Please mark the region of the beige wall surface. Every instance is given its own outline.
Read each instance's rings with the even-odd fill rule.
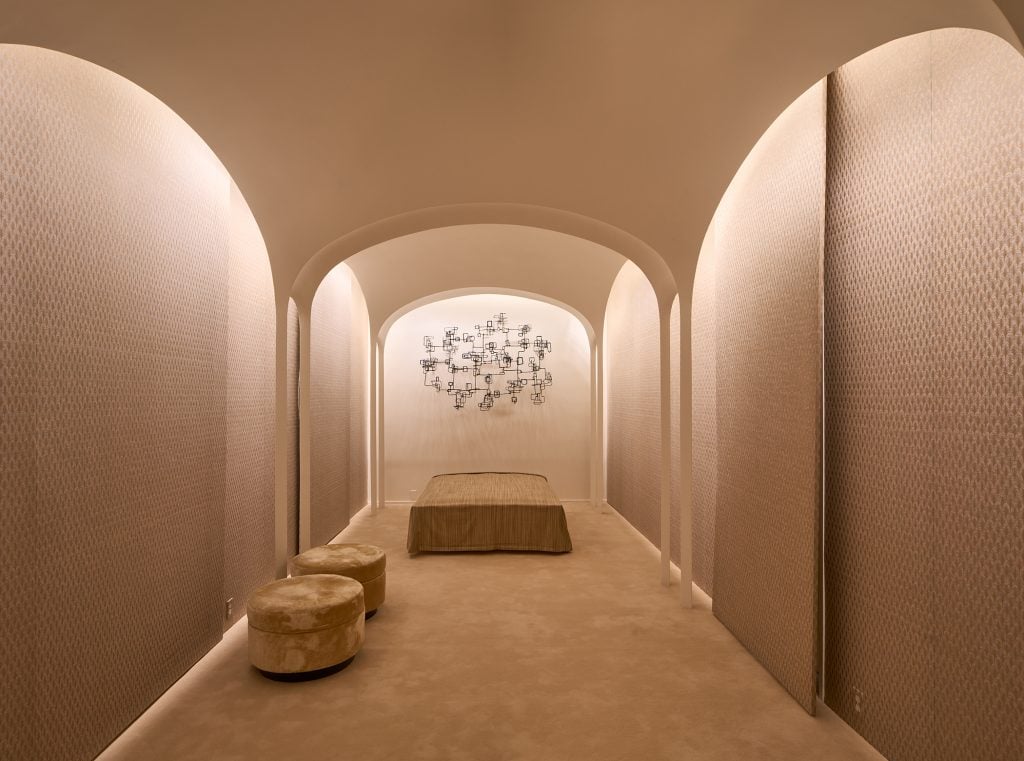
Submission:
[[[717,506],[717,373],[714,236],[712,230],[705,241],[695,275],[691,311],[691,338],[692,450],[692,509],[693,577],[695,583],[708,594],[713,596],[715,526]]]
[[[0,640],[5,644],[0,666],[0,758],[74,760],[92,758],[220,638],[224,616],[225,548],[225,491],[234,492],[241,471],[259,467],[265,452],[261,370],[245,390],[229,381],[235,339],[263,348],[259,321],[239,335],[235,319],[244,304],[261,302],[267,263],[252,269],[241,261],[262,247],[257,234],[234,237],[240,217],[232,213],[230,178],[208,148],[177,116],[129,82],[81,61],[38,49],[0,47],[0,234],[2,414],[0,418]],[[245,589],[251,570],[230,564],[232,589]],[[237,438],[241,417],[256,424],[251,441]]]
[[[717,412],[717,499],[714,556],[714,613],[810,713],[814,713],[817,669],[820,518],[821,356],[821,257],[825,167],[824,84],[820,82],[805,93],[772,125],[741,167],[716,213],[714,237]]]
[[[348,524],[349,518],[365,505],[365,488],[354,484],[353,480],[366,480],[366,443],[360,443],[360,430],[365,431],[365,411],[358,411],[359,399],[367,399],[367,386],[368,324],[364,306],[358,295],[358,285],[348,267],[341,265],[333,270],[320,285],[313,302],[310,321],[309,425],[310,429],[310,541],[313,546],[327,543]],[[358,504],[351,502],[362,495],[364,499]]]
[[[975,32],[945,30],[898,41],[842,67],[830,81],[828,207],[825,267],[826,444],[826,594],[825,700],[892,761],[981,759],[999,761],[1024,758],[1024,640],[1022,636],[1024,524],[1024,372],[1024,220],[1024,61],[1004,42]]]
[[[385,346],[384,393],[386,495],[389,500],[402,501],[412,499],[411,491],[421,492],[430,477],[438,473],[486,471],[490,470],[532,472],[546,476],[560,499],[588,499],[590,480],[590,352],[588,336],[578,319],[565,310],[545,302],[508,295],[483,294],[456,297],[420,307],[404,315],[391,327]],[[545,393],[547,400],[543,405],[532,405],[526,393],[514,407],[507,397],[500,397],[491,411],[478,410],[479,394],[458,411],[447,394],[425,387],[419,361],[427,356],[422,343],[428,334],[439,345],[445,327],[458,326],[463,333],[504,311],[511,327],[531,325],[530,339],[540,335],[552,342],[552,350],[544,360],[554,379]],[[445,385],[449,378],[441,364],[436,373]],[[438,350],[434,355],[443,362],[446,355]],[[496,385],[504,391],[505,385],[500,379]],[[519,340],[515,330],[509,340]]]
[[[231,614],[225,616],[225,629],[245,614],[245,602],[251,592],[274,578],[274,467],[275,421],[274,406],[276,313],[273,282],[265,247],[258,226],[238,188],[231,183],[228,276],[228,325],[226,367],[226,486],[224,513],[224,600],[233,600]]]
[[[650,541],[660,547],[661,439],[659,310],[654,291],[640,270],[627,261],[616,279],[609,297],[605,326],[605,342],[607,485],[607,501]]]

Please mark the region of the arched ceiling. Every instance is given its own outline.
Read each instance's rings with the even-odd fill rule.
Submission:
[[[431,295],[458,290],[482,288],[497,288],[541,295],[573,308],[596,329],[600,330],[610,288],[625,259],[619,254],[589,241],[554,231],[516,225],[475,224],[432,229],[383,242],[352,256],[345,262],[355,274],[365,297],[372,331],[376,332],[400,309]]]
[[[98,63],[132,80],[168,104],[212,146],[243,192],[263,230],[280,292],[288,290],[306,261],[334,240],[384,219],[430,207],[472,203],[527,204],[581,214],[625,231],[661,253],[679,282],[688,284],[705,230],[723,191],[747,152],[771,121],[815,80],[866,50],[900,36],[949,25],[992,31],[1019,46],[1013,30],[993,0],[787,0],[630,1],[626,0],[393,0],[386,2],[331,0],[228,2],[224,0],[6,0],[0,19],[0,41],[53,48]],[[1014,22],[1023,21],[1019,0],[1001,0]]]

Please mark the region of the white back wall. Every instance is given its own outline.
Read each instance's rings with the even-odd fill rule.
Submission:
[[[489,470],[535,472],[546,476],[561,500],[589,498],[590,406],[590,345],[584,327],[575,316],[557,306],[523,297],[487,294],[455,297],[417,308],[396,321],[387,335],[385,347],[384,390],[385,496],[392,501],[410,500],[412,490],[419,494],[430,477],[438,473]],[[553,376],[553,385],[546,390],[547,403],[533,406],[527,394],[515,406],[503,395],[489,412],[477,409],[478,397],[469,401],[464,409],[455,410],[453,398],[424,386],[419,360],[426,356],[422,340],[429,334],[439,345],[446,326],[458,326],[461,332],[468,332],[500,312],[506,312],[512,328],[528,322],[533,328],[530,337],[541,335],[553,343],[544,363]],[[443,365],[437,374],[446,382]],[[435,354],[443,360],[443,351]]]

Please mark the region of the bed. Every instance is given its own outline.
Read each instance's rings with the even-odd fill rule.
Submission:
[[[572,550],[564,509],[545,477],[537,474],[500,472],[440,474],[432,477],[410,511],[407,544],[408,553],[504,550],[564,553]]]

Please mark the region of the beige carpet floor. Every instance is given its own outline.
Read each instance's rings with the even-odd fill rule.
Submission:
[[[404,550],[408,508],[394,507],[358,515],[341,539],[379,544],[388,552],[387,602],[367,625],[366,645],[348,669],[319,681],[283,684],[265,679],[247,665],[245,620],[99,757],[104,761],[354,760],[595,761],[664,759],[781,760],[881,759],[850,729],[826,709],[816,718],[809,717],[714,618],[706,605],[685,611],[677,602],[678,588],[658,585],[658,559],[651,546],[611,511],[571,504],[566,511],[576,551],[560,556],[519,553],[430,554],[409,558]]]

